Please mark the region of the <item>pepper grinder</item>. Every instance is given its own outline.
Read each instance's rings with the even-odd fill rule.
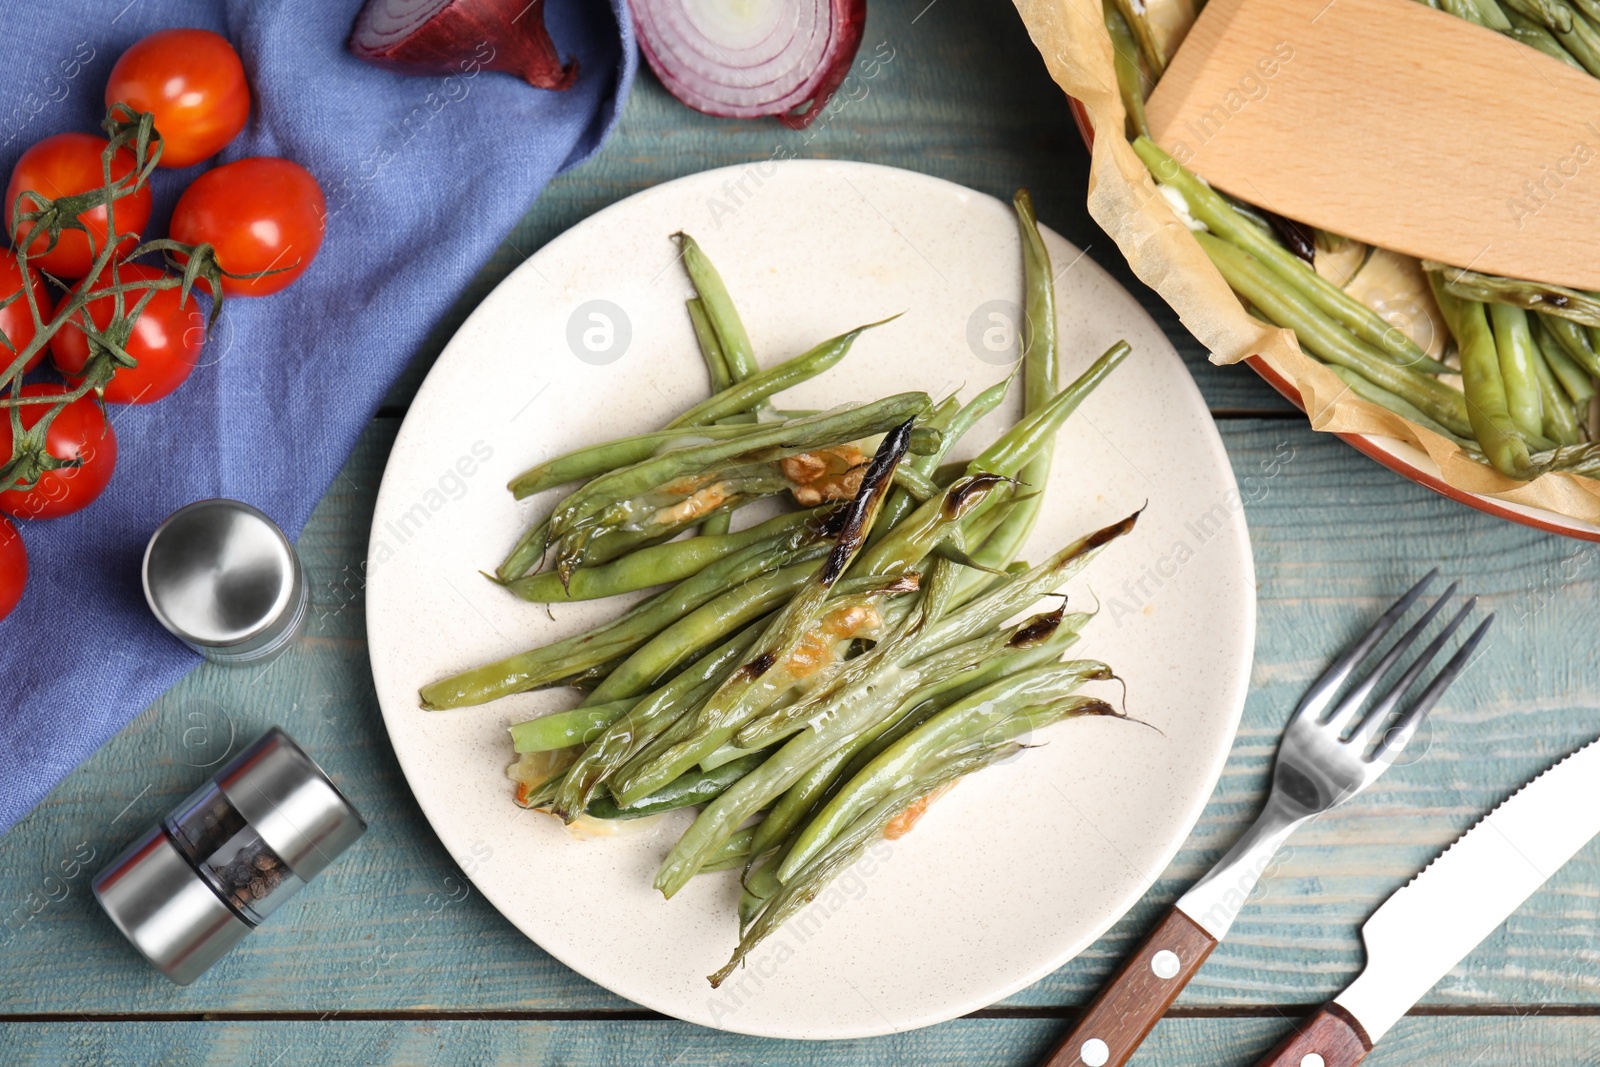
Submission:
[[[366,822],[314,761],[282,730],[273,726],[97,875],[92,886],[94,895],[119,929],[153,965],[181,986],[196,979],[366,832]]]

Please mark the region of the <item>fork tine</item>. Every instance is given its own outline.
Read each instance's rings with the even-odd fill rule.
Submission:
[[[1358,716],[1362,707],[1383,679],[1426,628],[1458,588],[1458,583],[1451,583],[1432,604],[1418,621],[1400,637],[1354,689],[1343,698],[1324,727],[1336,734],[1342,734]]]
[[[1478,598],[1472,596],[1461,608],[1440,633],[1435,637],[1384,696],[1378,700],[1352,733],[1348,743],[1363,751],[1403,697],[1405,693],[1475,607]]]
[[[1495,613],[1490,613],[1478,626],[1429,685],[1412,708],[1405,713],[1385,736],[1373,754],[1372,761],[1389,764],[1405,746],[1433,707],[1464,669],[1473,653],[1495,620]]]
[[[1371,630],[1342,654],[1306,692],[1293,718],[1309,717],[1319,719],[1340,687],[1344,684],[1356,666],[1378,643],[1423,593],[1440,572],[1435,567],[1388,609]]]

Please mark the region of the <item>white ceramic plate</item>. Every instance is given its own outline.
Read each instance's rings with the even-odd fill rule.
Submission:
[[[785,358],[851,326],[903,311],[897,321],[863,336],[841,366],[781,399],[789,407],[824,407],[912,388],[968,396],[1009,371],[1004,312],[1021,296],[1020,249],[1009,205],[921,174],[856,163],[790,162],[708,172],[651,189],[603,211],[557,238],[506,279],[459,330],[416,397],[390,458],[374,518],[367,586],[368,632],[376,687],[397,756],[424,812],[451,853],[505,916],[564,964],[633,1001],[688,1021],[762,1036],[852,1038],[931,1024],[983,1007],[1045,976],[1090,944],[1143,894],[1184,841],[1217,780],[1243,707],[1254,641],[1253,567],[1235,479],[1212,420],[1180,358],[1131,296],[1063,239],[1046,234],[1056,265],[1064,382],[1119,337],[1136,352],[1061,432],[1047,503],[1027,555],[1034,560],[1074,536],[1148,504],[1135,533],[1110,547],[1073,589],[1076,603],[1103,607],[1076,653],[1106,659],[1127,679],[1129,710],[1160,730],[1112,719],[1061,724],[1034,740],[1048,742],[960,784],[905,839],[885,844],[752,956],[749,966],[714,992],[705,980],[735,946],[736,874],[705,875],[669,902],[650,889],[652,873],[689,813],[632,836],[579,842],[551,818],[512,805],[507,725],[576,702],[565,689],[520,695],[481,707],[437,714],[418,710],[420,684],[575,631],[618,613],[617,601],[543,608],[519,602],[481,577],[551,497],[516,504],[502,487],[520,469],[576,446],[653,427],[706,394],[707,384],[682,304],[691,293],[668,236],[681,228],[695,234],[724,273],[763,361]],[[1016,417],[1014,404],[979,424],[960,452],[968,455]]]

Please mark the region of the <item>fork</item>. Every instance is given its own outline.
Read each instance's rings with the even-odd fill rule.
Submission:
[[[1367,633],[1348,648],[1305,693],[1279,742],[1269,799],[1254,823],[1218,863],[1170,908],[1155,930],[1099,994],[1042,1067],[1122,1067],[1223,938],[1281,845],[1300,825],[1360,793],[1391,766],[1440,697],[1462,671],[1495,618],[1492,613],[1481,622],[1408,708],[1384,729],[1408,691],[1474,609],[1477,598],[1470,598],[1365,714],[1361,711],[1378,687],[1457,590],[1453,582],[1336,705],[1335,697],[1439,574],[1435,568],[1390,607]]]

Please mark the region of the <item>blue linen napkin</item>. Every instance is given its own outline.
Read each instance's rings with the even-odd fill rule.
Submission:
[[[15,823],[65,775],[199,661],[153,621],[138,579],[142,549],[151,531],[167,514],[195,499],[225,495],[259,506],[295,538],[418,344],[552,176],[592,155],[611,128],[631,85],[637,59],[624,0],[548,0],[546,21],[560,53],[580,61],[580,78],[564,93],[538,90],[508,74],[481,72],[472,77],[409,77],[371,67],[350,56],[344,47],[362,0],[105,0],[0,1],[0,132],[0,181],[29,144],[63,130],[97,131],[109,69],[128,44],[157,29],[189,25],[223,33],[240,52],[254,95],[245,132],[214,163],[260,154],[293,158],[315,174],[327,194],[329,215],[322,251],[304,276],[277,296],[229,300],[199,368],[178,392],[154,405],[112,408],[120,455],[110,487],[90,508],[60,519],[22,525],[32,573],[22,603],[0,628],[0,833]],[[151,235],[162,234],[175,197],[206,165],[157,173]]]

